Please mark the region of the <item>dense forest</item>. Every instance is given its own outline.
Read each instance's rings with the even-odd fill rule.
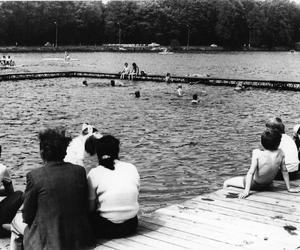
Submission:
[[[300,6],[287,0],[266,0],[262,1],[252,0],[151,0],[147,1],[111,1],[104,5],[101,1],[24,1],[0,2],[0,46],[12,45],[29,46],[41,46],[48,42],[54,45],[57,31],[59,45],[100,45],[104,43],[136,43],[141,44],[155,42],[164,45],[186,45],[188,41],[190,45],[205,45],[216,44],[230,48],[238,48],[250,44],[254,47],[260,47],[271,48],[280,46],[293,47],[296,41],[300,41]]]

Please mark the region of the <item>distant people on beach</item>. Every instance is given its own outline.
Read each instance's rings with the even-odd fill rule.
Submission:
[[[129,75],[129,79],[133,80],[135,76],[139,75],[139,68],[136,64],[135,61],[132,65],[132,68]]]
[[[182,85],[179,85],[177,88],[177,94],[179,97],[183,96],[183,92]]]
[[[99,166],[91,170],[88,175],[88,179],[90,211],[93,213],[92,221],[97,237],[110,238],[117,238],[126,236],[135,232],[138,224],[138,219],[137,215],[139,208],[138,200],[139,192],[140,178],[137,170],[135,166],[129,163],[125,162],[119,160],[120,141],[111,135],[104,135],[103,137],[90,143],[90,148],[94,148],[94,154],[98,155]]]
[[[224,182],[224,188],[231,186],[233,187],[244,188],[244,190],[239,196],[239,198],[245,198],[249,196],[251,190],[261,191],[272,187],[272,183],[276,176],[279,170],[280,170],[283,176],[288,192],[300,192],[300,188],[290,188],[289,176],[285,164],[285,155],[283,151],[279,147],[282,138],[282,134],[276,129],[271,129],[269,128],[264,131],[261,136],[261,143],[264,149],[265,150],[255,149],[253,150],[251,164],[250,168],[246,176],[234,177]]]
[[[60,129],[47,129],[39,133],[40,149],[40,154],[44,163],[43,167],[37,168],[27,173],[27,181],[22,214],[18,213],[12,223],[11,245],[11,249],[20,249],[21,236],[24,235],[24,249],[52,249],[59,250],[72,249],[77,250],[84,249],[93,242],[93,234],[88,215],[88,199],[87,195],[88,187],[85,169],[83,167],[69,163],[63,162],[67,148],[71,139],[65,135],[65,131]]]
[[[23,201],[23,193],[20,191],[14,191],[14,189],[12,181],[8,170],[6,166],[2,164],[0,164],[0,186],[2,186],[5,188],[0,190],[1,191],[0,195],[5,197],[4,199],[0,201],[0,237],[8,237],[10,234],[10,230],[6,230],[2,225],[11,223]]]
[[[297,173],[299,170],[299,165],[298,152],[297,147],[293,139],[289,135],[285,134],[285,127],[282,121],[279,117],[275,117],[270,119],[266,122],[266,127],[271,129],[275,129],[279,131],[282,135],[281,141],[279,147],[284,153],[285,157],[285,162],[287,170],[289,174],[290,179],[294,179],[297,175]],[[277,174],[276,179],[282,180],[282,176],[280,172]]]
[[[121,72],[120,79],[127,79],[130,73],[130,68],[127,62],[125,62],[123,70]]]

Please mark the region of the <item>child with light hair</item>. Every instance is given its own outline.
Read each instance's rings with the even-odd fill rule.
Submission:
[[[267,188],[272,187],[272,183],[277,174],[278,171],[281,170],[288,192],[294,192],[292,193],[300,192],[300,188],[290,188],[289,176],[285,164],[285,156],[282,150],[278,148],[281,141],[281,134],[278,130],[266,129],[261,136],[261,143],[264,149],[265,150],[254,149],[252,155],[251,165],[246,176],[241,176],[232,178],[224,182],[224,188],[231,186],[233,187],[244,188],[244,190],[239,196],[239,198],[245,198],[250,195],[250,190],[255,190],[259,191],[269,189]]]

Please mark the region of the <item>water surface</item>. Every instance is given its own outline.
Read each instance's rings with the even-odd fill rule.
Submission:
[[[275,115],[281,117],[286,125],[287,134],[291,134],[293,125],[300,122],[299,92],[294,92],[257,89],[239,93],[234,91],[232,87],[218,87],[198,85],[183,85],[184,97],[176,97],[176,84],[141,82],[127,83],[128,87],[107,87],[103,86],[108,80],[87,79],[89,86],[84,87],[80,78],[69,79],[51,79],[2,82],[0,92],[1,109],[0,142],[3,148],[2,160],[11,170],[15,184],[20,188],[24,189],[26,172],[41,165],[38,146],[37,133],[42,127],[59,125],[65,127],[73,137],[77,135],[83,122],[88,122],[97,126],[100,131],[113,134],[121,140],[121,159],[136,164],[141,176],[141,190],[140,201],[143,213],[166,205],[179,202],[203,193],[219,189],[226,178],[237,175],[245,174],[250,164],[252,150],[260,146],[260,136],[267,118]],[[166,71],[175,72],[179,74],[203,71],[222,76],[237,76],[250,77],[252,73],[256,78],[275,77],[292,80],[297,78],[299,73],[293,66],[299,64],[298,54],[276,53],[267,59],[263,53],[241,55],[236,53],[222,55],[212,54],[175,54],[170,57],[147,54],[75,53],[71,55],[81,60],[70,63],[46,61],[41,65],[34,66],[39,57],[57,57],[57,54],[15,54],[15,59],[33,66],[24,66],[21,70],[63,70],[71,68],[90,69],[108,72],[115,72],[121,67],[123,62],[133,60],[151,72],[161,74]],[[201,101],[196,105],[191,105],[191,96],[197,92]],[[262,70],[263,60],[273,62],[273,67],[268,64]],[[264,55],[262,62],[254,61],[251,56],[259,57]],[[135,99],[133,93],[140,89],[141,98]],[[88,164],[95,165],[95,159],[90,159]],[[276,67],[281,69],[280,74],[275,72]],[[286,61],[278,60],[282,56]],[[236,63],[237,56],[241,62]],[[233,68],[237,68],[236,75]]]

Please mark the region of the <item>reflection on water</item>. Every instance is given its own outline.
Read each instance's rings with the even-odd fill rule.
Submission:
[[[73,136],[77,134],[83,122],[94,124],[100,131],[112,134],[121,139],[121,158],[136,165],[141,175],[141,206],[144,212],[197,195],[220,188],[224,180],[230,176],[244,174],[250,162],[251,149],[259,146],[259,135],[263,130],[265,121],[269,116],[278,115],[286,122],[287,133],[291,133],[294,123],[300,122],[298,101],[300,93],[284,91],[253,90],[237,93],[230,87],[216,87],[196,85],[183,85],[184,96],[180,98],[176,96],[176,85],[150,82],[145,83],[137,82],[128,87],[85,87],[81,85],[82,79],[57,79],[33,81],[1,82],[1,107],[0,142],[3,147],[2,161],[9,166],[13,173],[14,182],[20,187],[24,188],[26,171],[41,165],[38,146],[37,133],[42,127],[60,125],[66,127]],[[193,93],[199,93],[200,103],[192,106],[191,101]],[[140,89],[141,98],[137,99],[131,94]],[[104,80],[88,79],[88,82],[107,82]],[[94,158],[88,163],[96,164]]]

